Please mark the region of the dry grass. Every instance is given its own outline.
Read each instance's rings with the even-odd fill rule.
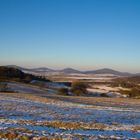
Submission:
[[[121,106],[128,105],[132,105],[130,106],[137,105],[139,108],[140,106],[140,100],[138,99],[134,99],[114,98],[110,98],[90,97],[78,97],[68,96],[70,97],[62,96],[58,96],[39,94],[30,94],[12,93],[0,93],[0,95],[15,97],[21,99],[25,99],[33,101],[38,101],[44,103],[56,102],[65,101],[76,103],[80,103],[92,105],[94,107],[98,106],[98,104],[106,105],[108,106],[112,106],[123,105]],[[57,120],[53,121],[42,121],[24,120],[19,120],[18,119],[17,124],[24,125],[30,125],[37,126],[50,127],[64,129],[83,129],[81,130],[90,129],[104,130],[109,129],[114,129],[115,125],[116,126],[120,124],[115,124],[109,125],[100,123],[92,122],[82,122],[62,121]],[[7,128],[5,132],[0,132],[0,139],[5,139],[12,140],[16,138],[17,138],[20,140],[26,140],[30,139],[41,140],[62,140],[62,138],[58,136],[58,135],[51,139],[51,138],[40,136],[41,137],[35,136],[30,136],[25,134],[38,134],[38,131],[30,130],[29,130],[25,128]],[[131,129],[133,131],[140,131],[140,127],[139,125],[137,126],[132,126]]]
[[[62,101],[63,103],[63,101],[75,103],[85,104],[93,106],[93,108],[96,108],[96,106],[107,106],[111,107],[116,106],[123,107],[128,105],[129,106],[137,106],[138,109],[140,106],[140,99],[121,98],[114,98],[98,97],[89,97],[77,96],[79,97],[75,96],[64,96],[58,95],[42,94],[32,94],[16,93],[0,93],[1,95],[3,94],[7,96],[25,99],[29,100],[34,101],[45,103],[56,103]]]
[[[58,120],[54,121],[44,121],[38,122],[31,120],[21,120],[18,122],[16,123],[22,125],[28,124],[31,125],[35,125],[44,126],[57,128],[64,129],[102,129],[100,130],[107,128],[109,128],[109,125],[105,124],[98,123],[94,122],[87,123],[83,122],[73,122],[67,121],[69,122],[63,121],[56,121]],[[23,131],[27,132],[25,131],[29,132],[27,131],[31,132],[30,131],[26,129]]]
[[[0,132],[0,139],[11,140],[62,140],[64,139],[57,137],[59,138],[51,138],[44,136],[31,136],[24,134],[20,134],[16,132]]]
[[[136,125],[138,126],[134,126],[133,129],[132,127],[133,131],[140,131],[140,125]]]

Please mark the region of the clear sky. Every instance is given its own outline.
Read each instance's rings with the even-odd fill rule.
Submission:
[[[117,70],[133,72],[140,72],[140,0],[0,0],[0,65],[14,64],[16,65],[28,67],[49,67],[58,69],[66,67],[71,67],[79,69],[88,70],[102,68],[112,68]]]

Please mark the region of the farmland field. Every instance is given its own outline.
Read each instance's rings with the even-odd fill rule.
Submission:
[[[136,139],[136,140],[140,138],[140,99],[118,98],[80,97],[70,96],[60,96],[47,94],[41,93],[43,94],[5,93],[0,93],[0,139],[8,138],[16,139],[14,138],[23,139],[54,139],[79,140],[83,139],[87,140],[89,139],[93,140],[112,139]]]

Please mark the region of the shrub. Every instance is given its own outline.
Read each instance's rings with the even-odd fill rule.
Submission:
[[[58,93],[61,95],[69,95],[69,90],[66,88],[60,88],[59,90],[58,88]]]
[[[75,95],[79,96],[80,95],[86,94],[87,92],[87,85],[85,83],[81,82],[76,82],[72,83],[72,85],[71,92]]]
[[[133,83],[126,81],[118,81],[111,84],[112,87],[118,87],[129,88],[133,88],[137,86],[135,83]]]
[[[129,94],[130,97],[135,97],[140,96],[140,89],[138,88],[132,88],[132,89]]]
[[[127,95],[131,98],[136,97],[138,97],[139,96],[140,98],[140,89],[136,87],[134,88],[133,88],[130,90],[120,90],[120,93]]]
[[[102,97],[110,97],[105,93],[103,93],[99,95]]]
[[[8,91],[9,87],[8,89],[8,84],[6,83],[0,83],[0,90],[1,92],[5,92]]]

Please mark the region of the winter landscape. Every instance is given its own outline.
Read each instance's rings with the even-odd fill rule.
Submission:
[[[56,139],[61,140],[65,139],[72,140],[90,139],[92,140],[113,139],[124,140],[128,139],[136,140],[140,138],[140,92],[138,91],[137,95],[131,95],[134,84],[137,88],[139,87],[140,79],[139,75],[132,75],[127,77],[125,76],[115,75],[116,71],[110,70],[105,70],[106,74],[99,70],[100,74],[86,74],[67,72],[63,72],[63,77],[61,72],[53,73],[41,71],[36,71],[36,76],[31,75],[31,69],[29,73],[25,73],[16,66],[0,66],[0,75],[1,79],[0,86],[1,91],[0,94],[0,139],[15,139],[24,140],[33,139],[37,140]],[[83,89],[79,88],[78,83],[81,87],[86,84],[86,92],[84,93]],[[118,79],[120,80],[119,86],[114,86],[118,84]],[[72,91],[74,85],[78,85]],[[53,78],[48,80],[48,77],[52,77]],[[56,81],[53,79],[57,76]],[[114,76],[111,72],[110,71],[114,72]],[[40,74],[45,76],[40,77]],[[128,81],[129,78],[131,82]]]
[[[0,140],[140,140],[140,0],[0,0]]]

